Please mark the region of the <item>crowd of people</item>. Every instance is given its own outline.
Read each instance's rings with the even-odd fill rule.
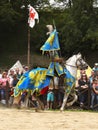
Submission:
[[[98,106],[98,63],[95,63],[95,64],[91,72],[91,75],[88,77],[87,73],[86,75],[86,70],[80,70],[80,77],[78,77],[76,87],[76,92],[78,96],[78,98],[79,106],[83,108],[84,106],[89,105],[89,108],[92,109],[93,109]],[[10,105],[12,105],[13,101],[13,95],[14,89],[16,85],[23,73],[24,73],[30,69],[26,66],[24,68],[24,72],[19,73],[19,68],[15,69],[17,70],[12,70],[12,68],[9,72],[8,70],[1,71],[0,76],[0,100],[2,104],[6,103],[6,95],[8,91],[9,97],[8,96]],[[41,97],[42,100],[44,104],[46,109],[48,109],[59,108],[61,105],[63,101],[64,91],[61,89],[54,88],[56,89],[54,89],[52,88],[48,89],[47,93]],[[33,101],[34,101],[35,106],[37,107],[37,101],[33,95],[29,98]],[[21,102],[24,102],[26,94],[26,92],[23,92],[21,98]],[[55,79],[58,80],[58,79],[59,78]],[[9,85],[6,84],[8,83]],[[90,101],[89,103],[87,102]],[[55,105],[56,107],[53,106]]]
[[[90,107],[91,109],[95,109],[93,108],[98,105],[98,63],[95,63],[95,64],[91,72],[91,75],[88,77],[86,73],[86,70],[80,70],[80,76],[78,80],[77,78],[77,84],[76,89],[77,87],[77,92],[79,96],[78,101],[79,99],[80,107],[83,107],[86,103],[91,106]],[[88,102],[89,100],[89,104]]]
[[[29,69],[26,65],[24,68],[24,72],[23,71],[21,72],[20,73],[19,68],[7,70],[8,69],[2,71],[1,69],[0,72],[0,99],[1,103],[6,104],[6,100],[9,100],[11,105],[13,102],[12,98],[13,96],[14,89],[16,85],[23,73],[24,73],[29,70]],[[6,99],[7,98],[9,99]]]

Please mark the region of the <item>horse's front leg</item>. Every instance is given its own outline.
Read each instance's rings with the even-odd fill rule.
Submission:
[[[69,95],[65,92],[62,105],[60,109],[60,111],[64,111],[65,106],[67,102],[68,96]]]

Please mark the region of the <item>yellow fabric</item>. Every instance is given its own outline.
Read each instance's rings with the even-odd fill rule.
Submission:
[[[92,70],[90,66],[89,65],[87,70],[86,68],[86,73],[88,77],[92,74],[91,73]],[[77,73],[77,78],[81,77],[80,76],[80,70],[78,70]]]

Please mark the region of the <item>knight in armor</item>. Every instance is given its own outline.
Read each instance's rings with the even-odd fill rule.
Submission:
[[[49,30],[50,31],[46,33],[50,36],[49,37],[45,43],[41,48],[40,50],[42,50],[44,52],[48,53],[49,56],[51,61],[49,67],[48,68],[47,75],[50,76],[54,76],[55,72],[58,76],[64,75],[62,74],[65,74],[63,68],[64,67],[60,64],[64,61],[62,60],[64,59],[60,58],[59,53],[60,47],[58,37],[58,31],[57,33],[56,29],[54,29],[52,25],[48,25],[46,26]]]

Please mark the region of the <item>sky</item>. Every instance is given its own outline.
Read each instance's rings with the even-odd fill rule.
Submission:
[[[94,7],[98,7],[98,0],[96,1],[96,3],[95,2],[93,4]],[[57,4],[57,2],[54,2],[54,0],[50,0],[50,4],[53,4],[54,3]],[[68,2],[68,0],[65,1]],[[97,4],[97,5],[96,4]]]
[[[57,2],[53,0],[49,0],[50,2],[50,4],[54,4],[55,8],[57,5],[57,7],[64,4],[61,2],[62,3],[57,3]],[[65,1],[67,2],[68,0]]]
[[[50,0],[50,3],[53,3],[54,1],[55,0]]]

